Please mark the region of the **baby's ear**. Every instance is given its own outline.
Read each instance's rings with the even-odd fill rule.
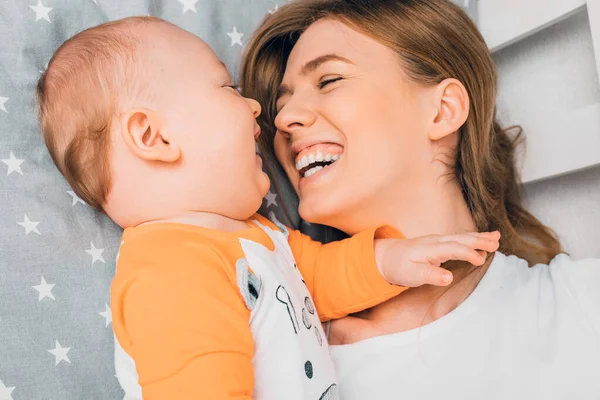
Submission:
[[[160,116],[151,110],[142,108],[138,108],[129,110],[121,115],[119,122],[122,136],[124,141],[130,150],[139,157],[145,160],[150,161],[175,162],[181,157],[181,149],[175,144],[170,142],[169,138],[162,130],[162,122]]]

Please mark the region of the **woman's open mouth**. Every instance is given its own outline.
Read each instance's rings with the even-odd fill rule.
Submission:
[[[340,146],[325,145],[327,146],[318,145],[316,146],[311,146],[300,153],[296,158],[295,165],[296,169],[299,173],[301,178],[308,178],[322,170],[329,167],[338,161],[344,148]]]

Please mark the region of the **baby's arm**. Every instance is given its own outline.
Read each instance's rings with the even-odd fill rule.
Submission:
[[[321,320],[326,321],[343,317],[349,314],[370,308],[391,298],[403,291],[405,287],[392,285],[383,278],[376,265],[375,248],[375,239],[392,238],[402,238],[401,234],[389,226],[361,232],[348,239],[323,245],[298,231],[289,229],[288,240],[298,267],[313,298]]]
[[[111,295],[115,333],[121,344],[135,361],[144,400],[176,399],[180,400],[221,399],[251,400],[254,384],[252,361],[254,347],[249,324],[250,312],[246,307],[232,275],[235,271],[229,270],[224,259],[207,247],[201,254],[173,254],[172,264],[146,266],[125,276],[113,285]]]
[[[381,227],[376,229],[366,230],[348,239],[324,245],[314,241],[297,231],[289,231],[289,241],[297,261],[298,268],[303,275],[316,306],[322,321],[339,318],[371,307],[389,299],[407,288],[390,285],[390,283],[411,287],[419,286],[424,284],[447,285],[452,282],[452,274],[440,267],[442,263],[451,260],[467,261],[475,265],[481,265],[486,261],[485,253],[497,250],[500,236],[498,232],[492,233],[467,233],[451,235],[433,235],[410,239],[401,239],[402,235],[391,227]]]

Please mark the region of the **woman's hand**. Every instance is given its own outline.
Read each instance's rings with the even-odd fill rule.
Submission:
[[[496,231],[483,233],[470,233],[447,235],[432,235],[409,239],[380,239],[375,241],[375,254],[378,268],[384,279],[393,284],[409,287],[415,287],[427,284],[439,286],[447,286],[452,282],[453,276],[451,272],[439,266],[443,263],[450,260],[466,261],[476,266],[485,264],[487,253],[494,252],[499,248],[500,233]]]

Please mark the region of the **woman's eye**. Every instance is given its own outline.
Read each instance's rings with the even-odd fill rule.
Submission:
[[[286,104],[284,103],[276,103],[276,115],[280,113],[283,108],[284,108]]]
[[[319,87],[320,89],[324,89],[326,86],[330,84],[338,81],[342,79],[342,77],[335,77],[337,78],[332,78],[323,80],[319,83]]]

